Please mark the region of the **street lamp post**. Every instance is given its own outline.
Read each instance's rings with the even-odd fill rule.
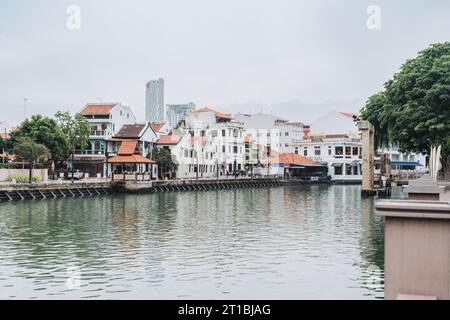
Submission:
[[[33,152],[32,148],[30,148],[29,161],[29,182],[31,185],[32,181],[32,160]]]

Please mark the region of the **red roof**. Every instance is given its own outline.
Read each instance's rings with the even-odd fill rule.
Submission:
[[[134,154],[136,155],[120,155],[113,157],[107,161],[110,163],[140,163],[138,164],[147,163],[152,164],[156,163],[156,162],[147,158],[146,158],[139,154]]]
[[[181,135],[162,135],[156,142],[156,144],[165,145],[175,145],[179,143],[182,137]]]
[[[164,127],[165,123],[163,122],[155,122],[150,124],[151,127],[154,132],[158,132]]]
[[[228,114],[216,111],[210,108],[206,107],[192,111],[195,112],[213,112],[215,114],[216,118],[232,119],[231,114]]]
[[[7,158],[12,160],[16,158],[16,155],[14,154],[9,155],[1,154],[0,153],[0,158]]]
[[[138,141],[136,140],[128,140],[126,141],[122,141],[118,153],[120,155],[132,155],[136,153],[136,150]]]
[[[117,104],[87,104],[79,113],[82,115],[108,115],[111,111]]]
[[[244,135],[244,142],[246,143],[250,143],[251,142],[251,138],[250,137],[246,135],[245,137]]]
[[[7,133],[0,133],[0,137],[4,139],[9,139],[10,137],[11,136]]]
[[[284,153],[280,154],[276,161],[279,163],[293,165],[305,165],[318,164],[318,162],[312,160],[294,153]]]

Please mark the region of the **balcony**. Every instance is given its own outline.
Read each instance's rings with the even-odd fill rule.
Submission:
[[[79,156],[87,156],[104,157],[105,155],[105,151],[101,150],[75,150],[74,153],[74,155]]]
[[[106,131],[102,130],[91,130],[90,136],[93,137],[102,137],[106,136]]]

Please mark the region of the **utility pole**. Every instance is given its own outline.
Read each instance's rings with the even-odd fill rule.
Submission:
[[[29,182],[31,185],[32,181],[32,160],[33,152],[32,148],[30,148],[29,161]]]
[[[105,156],[106,168],[105,172],[106,174],[106,180],[108,180],[109,176],[108,155],[109,157],[108,146],[108,142],[106,142]]]

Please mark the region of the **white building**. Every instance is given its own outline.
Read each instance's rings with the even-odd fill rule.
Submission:
[[[354,115],[353,113],[345,112],[331,111],[310,124],[312,134],[345,134],[351,137],[359,138],[359,132],[353,117]]]
[[[226,175],[238,171],[245,170],[245,159],[244,128],[242,123],[233,119],[230,114],[219,112],[209,108],[202,108],[190,113],[186,114],[184,127],[192,136],[199,137],[206,137],[213,149],[216,164],[219,168],[219,174]]]
[[[124,124],[132,124],[136,122],[136,118],[132,112],[130,107],[122,105],[121,103],[106,103],[94,104],[87,104],[79,113],[84,116],[91,126],[91,132],[88,145],[85,150],[75,150],[75,161],[74,170],[78,169],[92,176],[104,176],[107,170],[105,163],[105,153],[107,146],[107,140],[114,136]]]
[[[294,123],[274,115],[260,112],[252,115],[248,114],[239,113],[234,116],[236,120],[244,124],[244,128],[246,131],[246,135],[255,141],[255,143],[267,146],[280,153],[293,152],[293,145],[294,145],[302,140],[304,135],[304,128],[303,123],[298,122]]]
[[[357,115],[347,112],[343,112],[331,111],[310,124],[311,133],[310,138],[322,139],[324,143],[328,144],[326,148],[330,147],[333,150],[340,145],[343,149],[339,148],[339,151],[344,150],[344,157],[336,159],[332,151],[332,158],[324,159],[328,164],[339,163],[335,160],[342,160],[344,170],[342,170],[343,174],[334,175],[335,169],[330,167],[330,174],[333,180],[343,181],[352,180],[361,180],[360,171],[356,171],[356,165],[353,169],[349,169],[361,154],[354,154],[354,148],[361,147],[360,136],[356,121]],[[425,156],[421,154],[410,154],[404,155],[399,153],[395,146],[387,149],[377,151],[378,155],[382,153],[387,153],[390,160],[392,168],[404,168],[409,167],[409,170],[416,171],[425,170]],[[351,156],[347,153],[350,152],[347,148],[351,148]],[[298,152],[302,155],[303,150],[299,149]],[[318,147],[318,145],[311,145],[311,147]],[[353,170],[353,174],[346,175]],[[379,155],[374,159],[379,160]],[[339,174],[341,169],[336,169]],[[375,170],[376,174],[380,170]]]
[[[180,135],[176,134],[161,136],[156,142],[156,146],[159,148],[165,148],[171,151],[173,161],[177,166],[176,175],[175,177],[180,179],[207,178],[216,177],[217,173],[217,165],[214,156],[214,146],[211,140],[209,140],[205,137],[194,137],[187,133]]]
[[[380,162],[381,154],[385,153],[390,161],[389,173],[395,176],[399,176],[403,174],[409,175],[411,173],[416,173],[420,175],[427,171],[426,162],[426,156],[420,153],[416,154],[405,153],[401,153],[395,146],[390,148],[385,148],[378,150],[375,155],[375,160],[376,166],[375,173],[378,174],[380,173]]]
[[[146,122],[164,122],[166,114],[165,110],[164,97],[164,79],[159,79],[157,80],[153,80],[149,81],[146,85],[146,106],[145,110]]]
[[[186,104],[167,104],[166,107],[166,112],[167,122],[170,129],[174,129],[187,113],[194,111],[195,107],[195,103],[188,103]]]
[[[328,167],[328,174],[333,182],[362,182],[362,176],[361,158],[362,154],[362,144],[359,139],[351,137],[345,134],[332,134],[328,135],[311,135],[295,146],[294,151],[295,153],[321,163],[326,163]]]

